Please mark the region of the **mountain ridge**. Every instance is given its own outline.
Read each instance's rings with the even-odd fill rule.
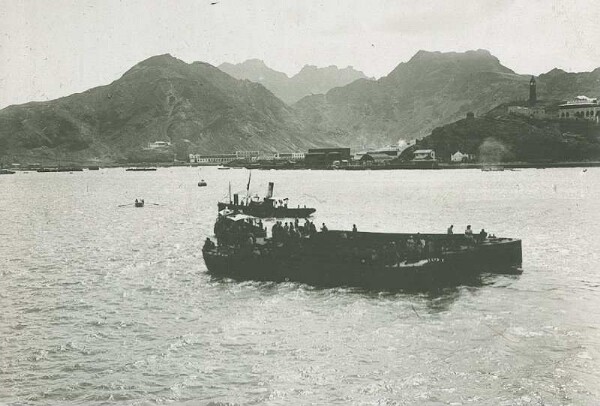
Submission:
[[[346,85],[357,79],[366,78],[363,72],[358,71],[351,67],[339,68],[333,64],[326,67],[318,67],[314,65],[304,65],[298,73],[291,76],[268,67],[261,59],[250,59],[238,64],[224,63],[217,67],[237,79],[244,79],[263,84],[268,89],[286,103],[291,105],[306,95],[324,93],[333,88]]]
[[[530,75],[521,75],[504,66],[489,51],[478,50],[461,53],[448,53],[420,51],[408,61],[398,64],[388,75],[376,80],[361,78],[341,87],[335,87],[323,94],[306,96],[290,107],[260,83],[236,79],[206,62],[187,63],[167,54],[153,56],[134,65],[113,82],[54,100],[9,106],[0,111],[0,157],[10,154],[34,158],[68,156],[112,162],[151,159],[186,159],[187,153],[223,153],[237,150],[304,151],[309,147],[344,146],[359,149],[391,144],[401,140],[420,138],[430,134],[434,129],[462,118],[470,111],[479,116],[504,103],[528,99]],[[590,72],[569,73],[556,68],[537,77],[538,99],[566,100],[580,94],[596,97],[600,92],[600,67]],[[152,141],[170,141],[173,146],[160,157],[144,157],[152,153],[140,152]],[[256,66],[267,66],[257,60]]]
[[[503,103],[528,98],[530,75],[521,75],[502,65],[498,59],[486,50],[447,53],[420,51],[408,61],[400,63],[387,75],[375,81],[356,81],[344,87],[334,88],[322,96],[307,96],[293,105],[297,112],[313,131],[325,130],[345,135],[346,145],[356,146],[367,145],[385,145],[402,140],[426,137],[435,127],[460,119],[470,112],[480,115]],[[554,72],[552,78],[540,75],[538,79],[538,96],[542,98],[567,99],[578,93],[600,93],[600,68],[592,72],[574,74]]]
[[[187,159],[185,151],[228,152],[234,149],[267,149],[285,151],[303,149],[315,145],[328,145],[326,141],[305,138],[302,123],[298,121],[292,109],[259,84],[235,79],[206,63],[187,63],[166,54],[149,58],[135,65],[112,83],[52,101],[13,106],[0,110],[0,146],[14,150],[35,150],[39,153],[52,152],[70,155],[76,153],[85,157],[99,157],[103,160],[130,160],[128,153],[138,151],[152,141],[163,140],[172,142],[180,159]]]

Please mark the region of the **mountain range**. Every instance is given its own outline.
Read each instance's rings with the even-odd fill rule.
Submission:
[[[305,97],[294,105],[302,120],[310,126],[312,134],[322,131],[341,134],[340,141],[353,145],[381,145],[395,142],[401,139],[421,138],[437,127],[463,118],[468,111],[480,116],[502,103],[528,99],[530,75],[521,75],[504,66],[485,49],[460,53],[445,53],[420,51],[407,62],[399,64],[390,74],[376,81],[358,80],[344,87],[331,89],[327,94]],[[565,100],[579,94],[596,95],[600,93],[600,68],[592,72],[580,73],[568,73],[555,69],[537,78],[538,99]]]
[[[291,105],[306,96],[325,93],[333,88],[344,86],[358,79],[366,78],[363,72],[357,71],[350,67],[339,69],[335,66],[321,68],[311,65],[306,65],[295,75],[290,78],[284,73],[269,68],[262,60],[252,59],[238,64],[224,63],[218,66],[220,70],[238,79],[245,79],[261,84],[286,103]]]
[[[330,145],[326,139],[305,136],[306,130],[294,111],[260,84],[235,79],[211,65],[199,62],[188,64],[169,55],[159,55],[140,62],[111,84],[48,102],[37,102],[8,107],[0,111],[0,151],[34,155],[61,156],[67,159],[76,156],[80,159],[97,158],[101,161],[127,161],[144,156],[139,151],[150,142],[160,140],[169,141],[181,152],[179,159],[186,159],[187,150],[198,150],[208,153],[223,153],[238,149],[304,150],[314,145]]]
[[[344,86],[334,87],[322,94],[305,96],[291,105],[285,103],[263,84],[237,79],[213,66],[202,62],[186,63],[169,55],[159,55],[140,62],[110,84],[52,101],[27,103],[0,109],[0,157],[9,155],[35,159],[39,157],[61,157],[85,160],[94,158],[104,162],[145,160],[143,148],[153,141],[170,141],[173,146],[168,153],[184,160],[188,152],[221,153],[238,150],[303,151],[312,146],[348,146],[358,149],[395,143],[401,139],[421,138],[440,126],[461,119],[469,112],[481,115],[502,103],[527,99],[530,75],[521,75],[504,66],[488,51],[478,50],[461,53],[419,52],[408,61],[401,63],[388,75],[377,80],[359,78]],[[580,94],[596,97],[600,92],[600,68],[591,72],[569,73],[556,69],[537,77],[538,99],[564,100]],[[310,71],[324,72],[319,68],[305,67],[301,76],[308,79]],[[345,70],[325,68],[325,72],[339,73]],[[273,70],[273,77],[285,78]],[[249,65],[261,65],[256,60]]]

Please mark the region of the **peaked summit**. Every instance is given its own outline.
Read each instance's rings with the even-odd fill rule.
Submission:
[[[76,156],[80,159],[98,158],[104,161],[134,161],[142,155],[143,148],[155,141],[169,141],[173,147],[172,153],[180,159],[187,159],[187,153],[200,151],[205,153],[226,152],[239,149],[291,151],[302,150],[315,145],[327,145],[327,142],[314,142],[304,136],[306,132],[292,110],[261,85],[235,79],[211,65],[200,62],[189,64],[167,54],[151,57],[135,65],[113,83],[56,100],[8,107],[0,111],[0,149],[16,154],[25,151],[29,154],[68,159]]]

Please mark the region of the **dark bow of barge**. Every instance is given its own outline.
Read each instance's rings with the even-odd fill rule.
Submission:
[[[202,253],[209,273],[214,276],[243,280],[270,281],[281,282],[290,281],[325,287],[348,286],[382,290],[423,290],[447,286],[456,286],[477,280],[482,273],[520,274],[522,261],[521,240],[510,238],[494,238],[479,240],[463,235],[433,234],[378,233],[343,231],[324,231],[285,240],[239,236],[235,238],[227,237],[225,243],[218,239],[219,245],[205,244]]]

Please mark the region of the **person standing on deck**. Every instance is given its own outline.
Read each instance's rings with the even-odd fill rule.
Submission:
[[[467,241],[470,245],[474,244],[474,239],[473,232],[471,228],[471,225],[467,225],[467,227],[465,231],[465,236],[467,240]]]
[[[450,225],[450,227],[448,227],[447,232],[448,235],[452,235],[453,233],[453,225]]]

